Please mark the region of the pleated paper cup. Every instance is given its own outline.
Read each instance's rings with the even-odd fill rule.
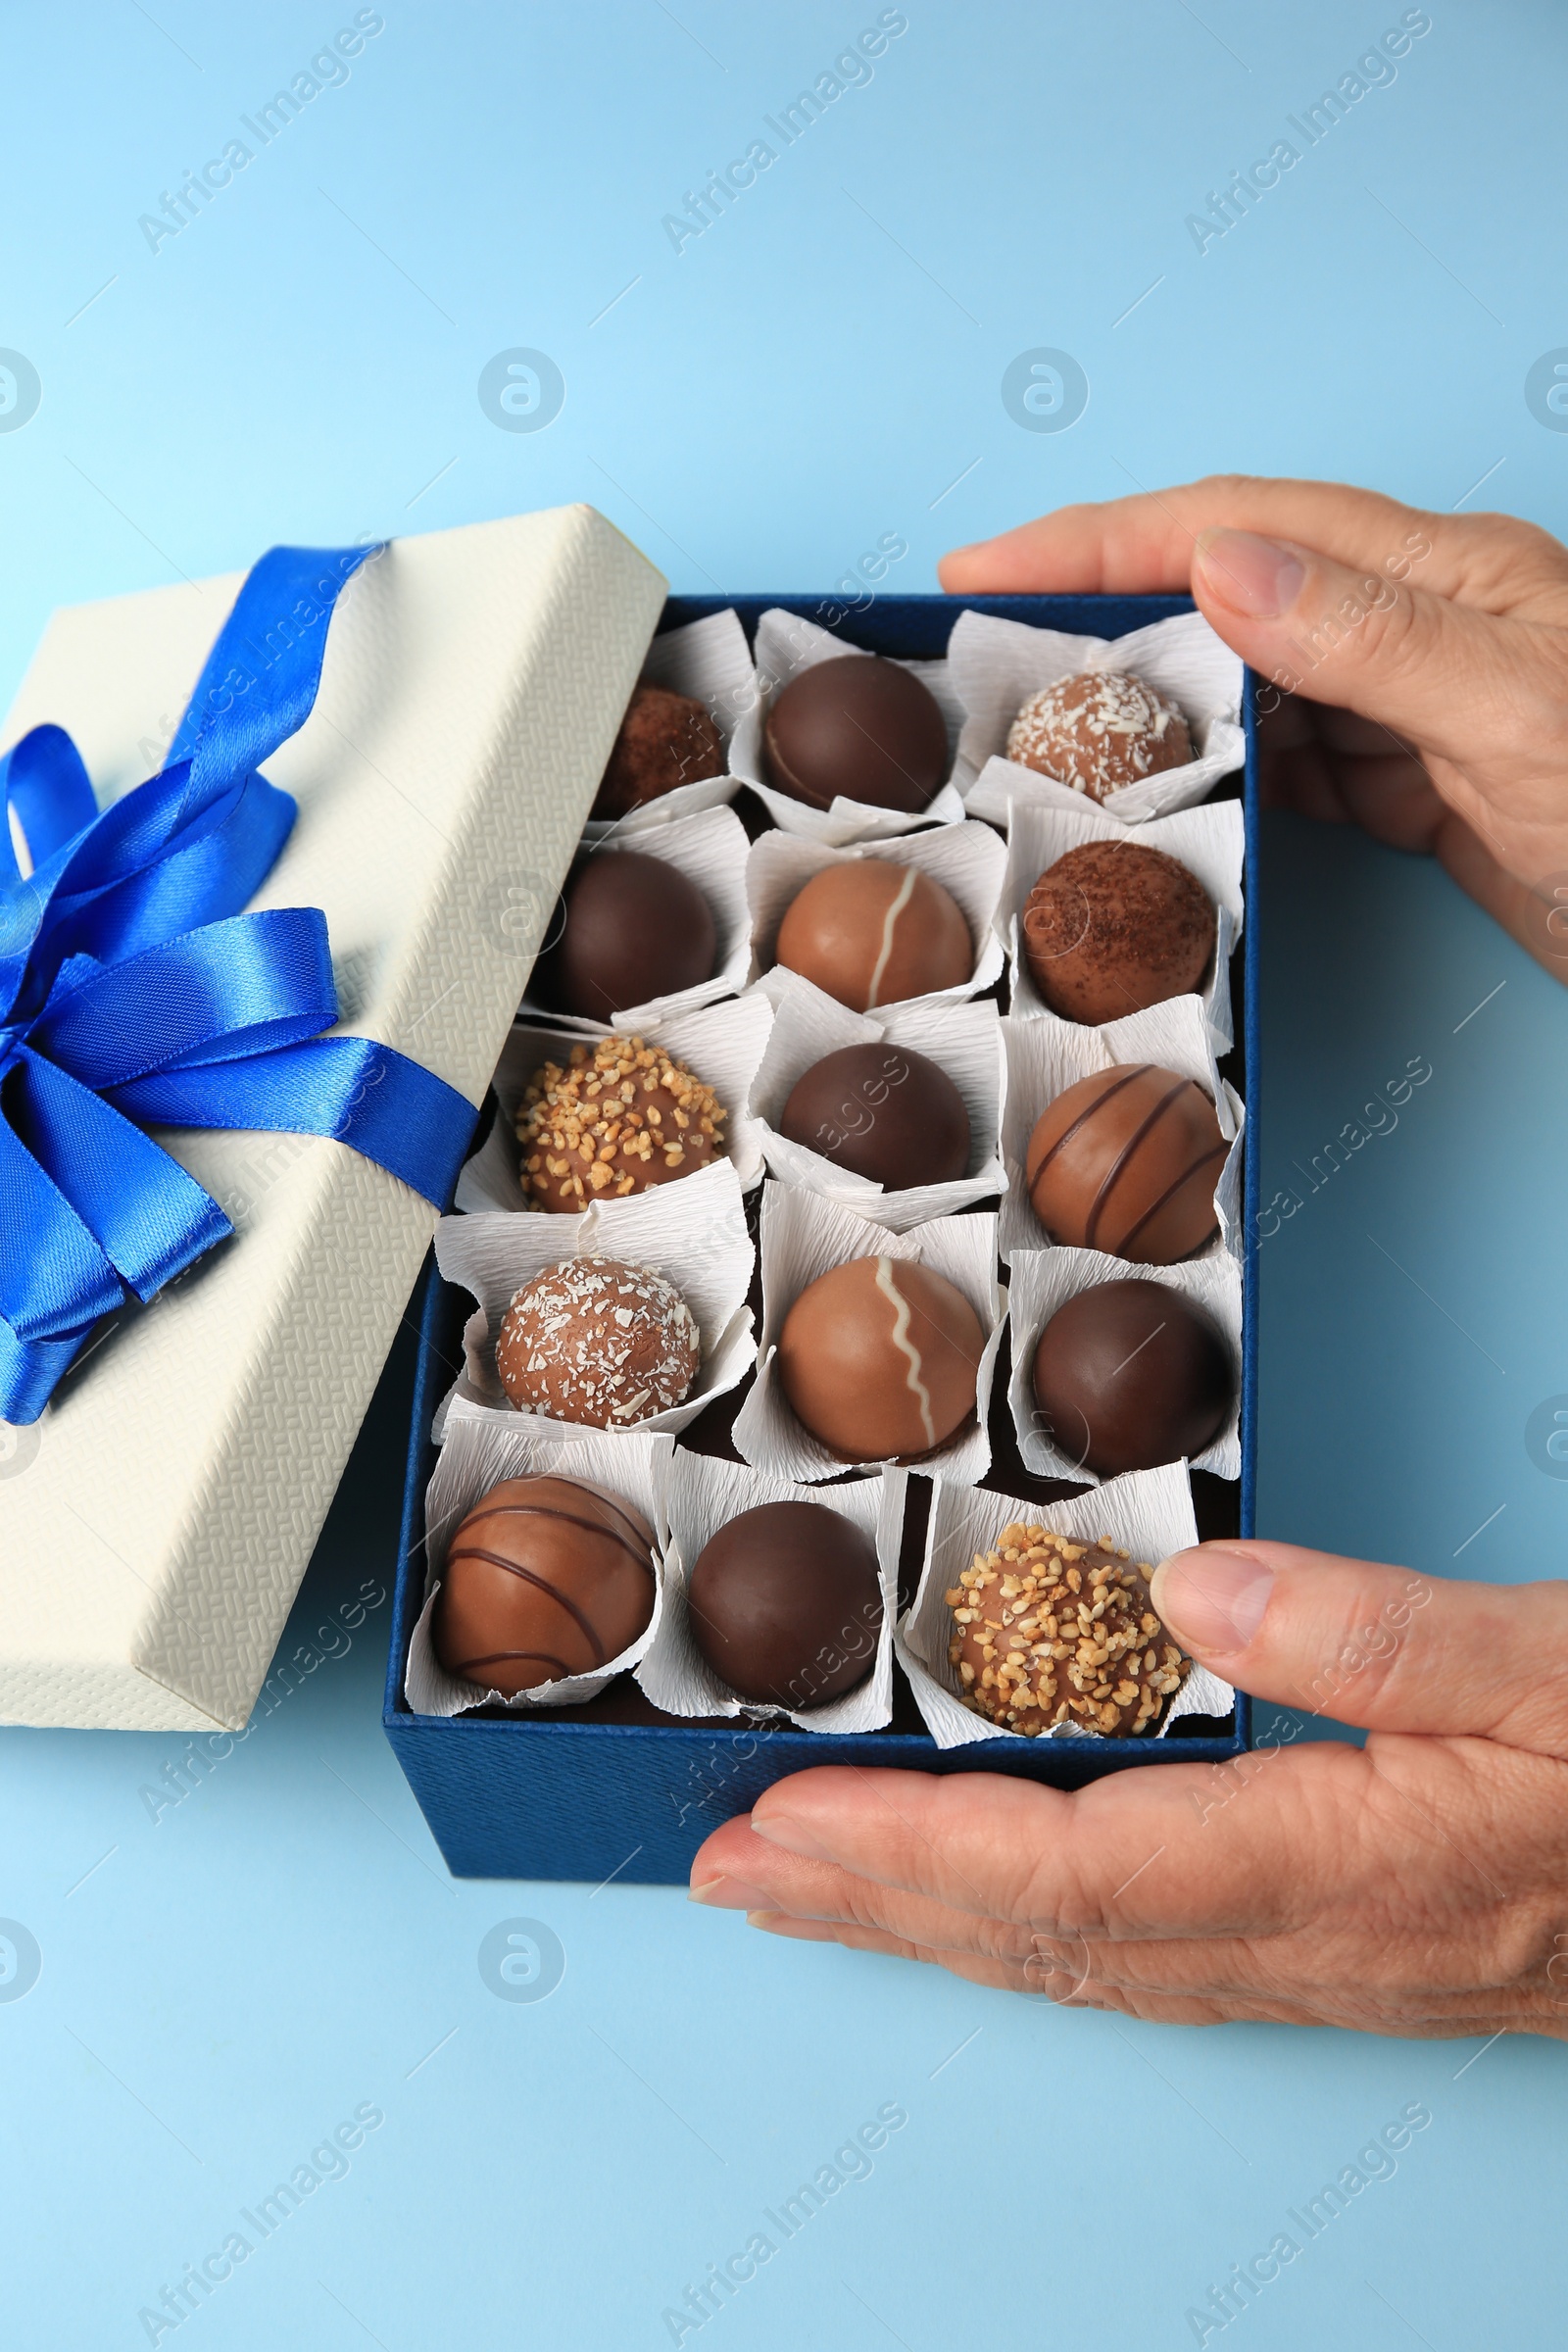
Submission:
[[[584,828],[584,841],[596,845],[614,835],[638,835],[731,801],[740,786],[728,756],[736,725],[756,699],[755,672],[743,626],[732,608],[662,633],[654,639],[645,658],[640,682],[661,686],[704,703],[719,734],[726,757],[723,774],[685,783],[615,819],[589,819]]]
[[[746,884],[752,922],[753,980],[758,990],[775,1000],[785,983],[786,968],[776,964],[777,935],[788,907],[812,877],[832,865],[866,858],[918,869],[949,892],[966,918],[975,953],[969,977],[954,986],[899,1001],[911,1006],[953,1003],[981,994],[993,986],[1004,967],[1004,944],[995,927],[1006,869],[1006,845],[989,825],[957,823],[892,842],[867,842],[846,850],[779,831],[764,833],[752,846],[747,861]],[[873,1007],[879,1017],[891,1007]]]

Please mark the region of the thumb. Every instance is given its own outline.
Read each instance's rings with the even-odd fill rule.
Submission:
[[[1478,710],[1490,677],[1501,681],[1497,618],[1373,571],[1357,571],[1296,543],[1221,527],[1200,532],[1191,562],[1193,596],[1218,634],[1254,668],[1282,690],[1353,711],[1458,760],[1476,742]]]
[[[1242,1542],[1199,1545],[1162,1561],[1151,1580],[1152,1604],[1173,1636],[1193,1656],[1254,1695],[1373,1730],[1487,1737],[1544,1754],[1568,1757],[1568,1584],[1557,1582],[1502,1587],[1430,1579],[1408,1569],[1364,1563],[1281,1544]]]

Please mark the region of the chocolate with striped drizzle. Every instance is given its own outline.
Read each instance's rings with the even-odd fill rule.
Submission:
[[[1028,1198],[1052,1237],[1137,1262],[1169,1263],[1194,1255],[1208,1246],[1218,1230],[1212,1203],[1213,1186],[1228,1150],[1208,1096],[1194,1081],[1150,1063],[1100,1072],[1070,1088],[1042,1115],[1031,1138],[1027,1162]],[[1119,1234],[1104,1232],[1113,1194],[1140,1175],[1157,1187],[1152,1197],[1131,1203],[1137,1210]],[[1185,1214],[1175,1215],[1185,1190],[1212,1170],[1198,1201]],[[1066,1108],[1068,1121],[1040,1151],[1039,1147]],[[1120,1097],[1120,1109],[1105,1122],[1101,1115]],[[1062,1154],[1076,1138],[1080,1148],[1064,1161]]]
[[[623,1500],[582,1482],[547,1475],[506,1481],[489,1492],[459,1528],[447,1554],[432,1631],[437,1655],[449,1672],[511,1696],[546,1682],[602,1668],[628,1645],[648,1623],[654,1600],[652,1530]]]

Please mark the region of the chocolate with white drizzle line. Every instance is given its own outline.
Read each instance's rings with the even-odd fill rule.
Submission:
[[[1025,1170],[1029,1200],[1053,1241],[1094,1249],[1134,1263],[1170,1264],[1198,1254],[1217,1237],[1214,1193],[1228,1151],[1210,1097],[1194,1081],[1154,1065],[1118,1065],[1093,1074],[1064,1091],[1043,1113],[1030,1136]]]
[[[607,1666],[646,1629],[654,1606],[653,1530],[624,1498],[588,1483],[544,1474],[506,1481],[491,1489],[458,1528],[447,1552],[432,1621],[432,1639],[437,1657],[448,1672],[505,1696]]]
[[[951,893],[916,865],[874,856],[842,858],[822,868],[804,885],[784,912],[774,948],[778,963],[799,973],[851,1009],[861,1013],[915,997],[958,987],[970,979],[974,965],[974,945],[965,916]]]
[[[800,1293],[785,1318],[778,1341],[777,1369],[784,1395],[800,1422],[837,1458],[850,1462],[920,1460],[942,1449],[974,1413],[985,1336],[978,1314],[953,1283],[914,1260],[880,1256],[859,1258],[833,1268]]]

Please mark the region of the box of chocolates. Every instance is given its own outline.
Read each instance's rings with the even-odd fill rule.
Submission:
[[[1073,1788],[1113,1769],[1231,1758],[1249,1744],[1249,1701],[1183,1655],[1151,1607],[1152,1566],[1199,1537],[1251,1532],[1256,1381],[1256,761],[1250,680],[1184,597],[870,597],[854,612],[810,598],[671,598],[662,612],[532,972],[425,1283],[383,1723],[450,1868],[459,1875],[680,1882],[707,1833],[783,1776],[821,1763],[1003,1772]]]

